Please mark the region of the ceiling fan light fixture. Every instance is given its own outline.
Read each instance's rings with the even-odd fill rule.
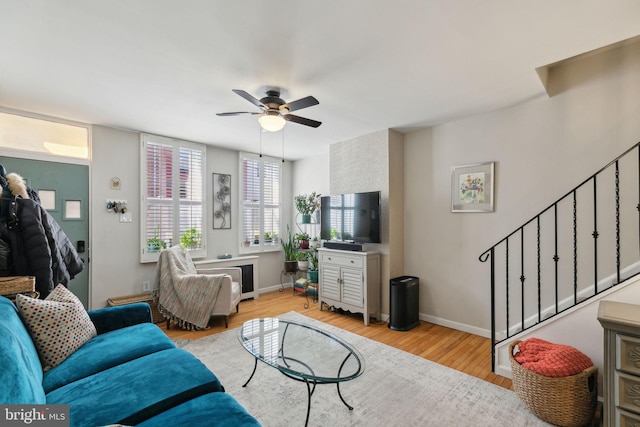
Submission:
[[[278,112],[273,112],[269,111],[262,115],[258,119],[259,123],[262,128],[267,131],[274,132],[280,131],[286,123],[285,119],[281,116],[280,116]]]

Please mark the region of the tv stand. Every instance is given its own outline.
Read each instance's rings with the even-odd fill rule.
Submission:
[[[322,304],[356,313],[363,313],[364,325],[368,327],[370,315],[375,315],[376,320],[380,320],[380,254],[376,252],[360,252],[329,249],[325,247],[318,249],[319,275],[319,307],[322,311]]]

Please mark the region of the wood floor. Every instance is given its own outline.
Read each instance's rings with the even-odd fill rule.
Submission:
[[[290,288],[282,292],[276,291],[259,295],[259,299],[240,302],[239,314],[231,314],[229,321],[229,329],[238,327],[248,320],[261,317],[275,317],[290,311],[295,311],[306,316],[386,344],[476,377],[508,389],[512,389],[512,381],[491,372],[491,348],[489,339],[448,328],[424,322],[409,331],[394,331],[388,328],[386,322],[370,322],[369,326],[364,326],[362,314],[342,314],[330,312],[326,308],[320,311],[317,304],[311,304],[308,309],[304,308],[305,297],[299,294],[293,296]],[[195,339],[225,331],[224,319],[220,317],[211,319],[210,329],[203,331],[185,331],[174,328],[167,330],[165,324],[159,324],[169,337],[178,338]]]

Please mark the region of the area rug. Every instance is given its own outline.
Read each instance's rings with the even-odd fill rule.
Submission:
[[[315,320],[294,312],[289,312],[279,317],[289,320],[308,324],[334,334],[359,350],[365,359],[365,372],[357,379],[341,384],[340,389],[345,400],[355,408],[351,411],[341,402],[334,384],[319,385],[312,396],[309,426],[452,426],[550,426],[528,410],[513,392],[471,376],[386,345]],[[258,364],[256,373],[246,388],[242,387],[251,374],[255,360],[239,343],[235,329],[182,344],[183,348],[196,356],[217,375],[227,391],[265,427],[304,426],[307,406],[307,389],[305,384],[290,379],[263,363]]]

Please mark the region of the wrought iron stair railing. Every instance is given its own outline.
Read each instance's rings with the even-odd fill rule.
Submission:
[[[490,263],[491,286],[491,316],[492,370],[496,368],[496,345],[547,320],[640,273],[640,142],[629,149],[521,226],[480,255],[480,261]]]

